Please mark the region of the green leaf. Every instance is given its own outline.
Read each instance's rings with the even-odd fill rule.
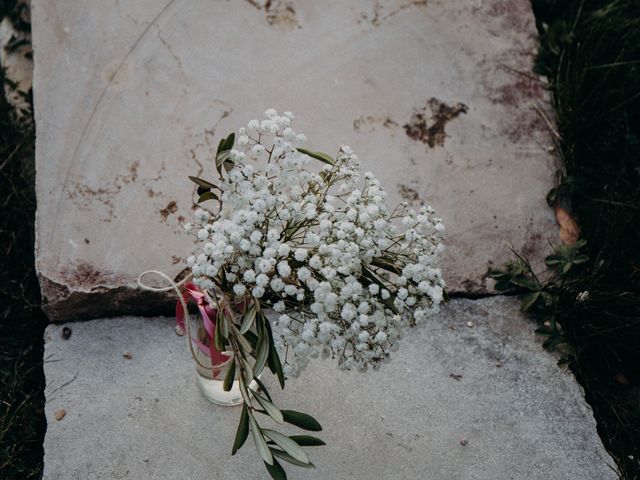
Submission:
[[[256,347],[258,338],[257,337],[253,332],[249,330],[250,331],[245,332],[244,336],[246,340],[250,343],[253,349],[257,348]]]
[[[271,476],[274,480],[287,480],[286,473],[281,465],[274,458],[273,465],[269,465],[266,461],[265,464],[267,470]]]
[[[219,199],[218,195],[214,193],[209,191],[210,192],[206,192],[199,196],[197,203],[201,203],[205,201],[212,200],[219,200]]]
[[[245,404],[249,404],[250,402],[250,395],[249,393],[242,375],[241,375],[239,379],[239,388]]]
[[[516,275],[511,278],[511,283],[518,286],[532,290],[538,290],[539,286],[535,280],[531,278],[521,274],[520,275]]]
[[[381,257],[372,257],[371,264],[378,267],[395,274],[400,275],[402,274],[402,270],[389,260]]]
[[[252,347],[248,340],[242,335],[238,335],[235,337],[238,342],[240,346],[245,352],[250,353],[252,352]]]
[[[222,336],[221,324],[223,323],[223,319],[222,315],[218,315],[215,327],[214,338],[214,347],[221,352],[225,350],[223,335]]]
[[[226,140],[225,138],[222,138],[219,142],[216,153],[216,155],[222,151]]]
[[[322,446],[327,444],[320,439],[309,435],[295,435],[289,437],[301,446]]]
[[[225,140],[223,146],[223,150],[231,150],[233,147],[235,139],[235,133],[232,133],[228,135],[228,136]]]
[[[200,196],[207,192],[210,192],[211,190],[210,188],[198,186],[196,192],[198,196]]]
[[[282,450],[274,448],[270,448],[273,455],[286,461],[294,465],[299,466],[305,468],[315,468],[314,464],[310,462],[307,463],[301,462]]]
[[[573,260],[573,264],[580,264],[584,263],[588,261],[588,256],[586,255],[579,255]]]
[[[322,152],[316,152],[312,151],[302,148],[297,148],[298,152],[305,154],[324,163],[331,165],[335,165],[335,160],[327,154]]]
[[[219,170],[225,162],[229,160],[230,154],[230,150],[225,150],[216,155],[216,168]]]
[[[545,258],[545,264],[550,267],[553,266],[557,265],[559,264],[561,260],[560,259],[557,255],[550,255]]]
[[[525,312],[531,308],[533,306],[540,296],[541,292],[537,291],[539,292],[533,292],[528,294],[523,297],[521,305],[521,309],[524,313]]]
[[[558,297],[551,294],[545,291],[541,291],[541,296],[546,305],[549,306],[553,305],[557,301]]]
[[[241,357],[241,362],[245,372],[245,378],[249,383],[254,377],[254,375],[252,367],[246,359]]]
[[[308,464],[309,460],[303,449],[294,441],[287,436],[282,434],[279,432],[269,429],[264,429],[263,431],[264,435],[271,439],[275,443],[294,458],[299,461]]]
[[[255,377],[254,380],[258,385],[261,390],[262,393],[266,396],[269,401],[272,401],[272,399],[266,387],[262,381],[257,377]]]
[[[249,421],[248,408],[245,402],[242,411],[232,451],[232,456],[242,447],[246,440],[248,436],[249,428]]]
[[[257,448],[258,452],[265,463],[269,465],[274,465],[274,459],[268,446],[258,425],[253,416],[249,416],[250,421],[252,437]]]
[[[236,362],[234,357],[230,362],[229,367],[225,375],[223,383],[223,391],[229,392],[233,385],[235,378]]]
[[[242,322],[240,329],[240,334],[244,334],[250,329],[253,324],[254,320],[256,316],[256,309],[253,304],[245,313],[243,317]]]
[[[272,403],[268,400],[256,392],[252,391],[253,395],[260,404],[264,409],[269,416],[275,421],[280,424],[284,422],[283,416],[279,409]]]
[[[203,179],[193,176],[189,176],[188,178],[195,183],[201,187],[208,188],[214,188],[217,186],[216,185]]]
[[[271,372],[277,375],[281,388],[284,389],[285,383],[285,379],[283,371],[281,362],[273,340],[273,336],[271,327],[270,323],[267,318],[264,325],[268,335],[269,345],[269,355],[267,361]]]
[[[228,339],[229,337],[229,327],[227,318],[221,315],[221,319],[219,316],[221,334],[224,339]]]
[[[268,360],[269,366],[272,372],[276,374],[278,378],[282,390],[285,386],[285,379],[283,371],[281,362],[277,351],[275,347],[271,345]]]
[[[283,417],[285,422],[295,425],[305,430],[314,431],[321,431],[322,429],[321,425],[310,415],[295,411],[291,410],[282,410]]]
[[[266,363],[269,353],[269,343],[268,334],[263,327],[260,331],[258,341],[256,360],[254,366],[254,372],[257,377],[262,371]]]

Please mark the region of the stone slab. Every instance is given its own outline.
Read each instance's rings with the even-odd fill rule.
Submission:
[[[265,380],[280,407],[299,409],[315,416],[325,429],[319,434],[329,445],[309,450],[317,470],[289,469],[291,479],[445,479],[490,480],[517,479],[600,480],[618,478],[608,465],[614,465],[598,437],[592,412],[572,374],[557,366],[557,358],[542,349],[531,324],[520,314],[516,298],[495,297],[478,300],[454,300],[442,313],[406,337],[394,357],[377,372],[339,372],[332,361],[314,361],[301,377],[287,382],[285,397],[270,374]],[[131,317],[66,324],[74,330],[69,340],[61,340],[61,325],[51,325],[46,331],[45,358],[48,426],[45,441],[45,480],[151,479],[180,480],[211,478],[227,480],[268,478],[250,440],[234,458],[230,454],[240,407],[220,407],[206,402],[197,389],[194,370],[183,338],[175,335],[171,319]],[[62,408],[67,416],[57,422],[53,415]],[[130,361],[123,357],[124,350],[133,353]]]
[[[365,168],[376,172],[390,192],[392,201],[428,202],[443,216],[448,232],[445,274],[450,291],[483,292],[487,287],[483,276],[490,265],[500,265],[510,256],[510,246],[537,261],[557,237],[553,217],[544,201],[556,167],[547,128],[539,112],[549,108],[548,96],[531,70],[538,39],[529,0],[435,0],[283,1],[139,0],[131,3],[116,0],[56,1],[33,0],[33,18],[35,56],[35,112],[37,124],[37,265],[48,314],[52,320],[143,312],[161,299],[141,296],[134,282],[140,272],[154,267],[176,276],[194,246],[179,226],[192,214],[194,190],[186,175],[212,176],[211,148],[220,138],[270,107],[297,113],[297,129],[310,137],[309,148],[335,152],[340,144],[350,144],[359,153]]]

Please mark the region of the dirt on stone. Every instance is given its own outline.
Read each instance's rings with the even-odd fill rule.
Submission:
[[[435,98],[431,97],[426,103],[424,107],[415,110],[409,122],[404,126],[407,136],[413,140],[422,142],[432,148],[439,146],[443,146],[446,136],[445,127],[448,122],[467,112],[469,107],[462,103],[457,103],[451,106]],[[431,110],[431,116],[428,118],[427,109]]]

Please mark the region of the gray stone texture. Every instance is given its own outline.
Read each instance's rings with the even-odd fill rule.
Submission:
[[[558,367],[556,357],[543,350],[530,324],[519,312],[517,298],[492,297],[480,300],[457,300],[404,339],[400,349],[379,372],[338,372],[332,360],[315,360],[302,376],[287,383],[285,395],[270,376],[265,380],[280,407],[298,409],[314,415],[325,427],[320,435],[329,445],[308,450],[317,470],[289,469],[291,479],[437,479],[496,480],[509,479],[600,480],[617,478],[609,465],[614,465],[597,436],[594,419],[572,374]],[[195,385],[195,371],[183,338],[175,335],[171,319],[131,317],[66,324],[74,331],[68,341],[61,338],[62,325],[51,325],[46,332],[47,417],[49,422],[45,443],[45,480],[152,479],[268,479],[250,439],[234,458],[230,452],[240,411],[239,407],[220,407],[206,402]],[[62,408],[67,415],[57,422],[53,415]],[[132,353],[132,359],[123,358],[124,350]]]
[[[37,128],[37,264],[48,315],[54,321],[160,310],[168,305],[166,298],[138,291],[134,282],[140,272],[154,267],[176,276],[193,248],[192,239],[181,232],[180,223],[191,217],[194,190],[186,175],[213,176],[211,148],[220,138],[270,107],[297,113],[297,129],[310,137],[309,148],[335,153],[339,144],[350,144],[359,153],[365,168],[376,172],[391,193],[391,201],[429,202],[442,216],[448,232],[444,270],[451,291],[486,292],[485,271],[508,258],[510,245],[537,261],[548,250],[547,241],[557,239],[552,214],[543,202],[556,166],[547,129],[540,112],[548,110],[548,96],[531,70],[536,46],[536,32],[529,0],[415,0],[305,1],[119,0],[56,1],[32,0],[35,56],[34,91]]]

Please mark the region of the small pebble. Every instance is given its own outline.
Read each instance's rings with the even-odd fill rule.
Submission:
[[[463,438],[463,439],[460,440],[460,445],[465,446],[468,444],[468,440]]]
[[[61,332],[61,336],[63,340],[67,340],[71,337],[72,333],[72,332],[71,328],[67,327],[64,327]]]
[[[63,409],[59,409],[61,410],[57,410],[54,414],[54,418],[58,421],[62,420],[66,415],[66,411]]]
[[[473,327],[474,326],[473,322],[470,321],[465,324],[469,327]]]
[[[128,351],[126,351],[122,354],[125,359],[130,359],[128,360],[132,359],[132,353]]]

